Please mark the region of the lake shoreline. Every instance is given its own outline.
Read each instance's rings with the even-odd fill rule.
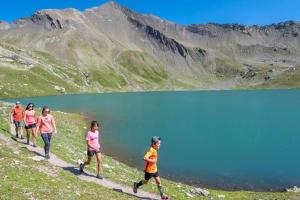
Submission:
[[[26,98],[43,97],[65,96],[76,95],[85,95],[104,94],[124,94],[122,93],[131,94],[135,94],[142,93],[140,94],[147,93],[161,93],[176,92],[180,93],[181,92],[223,92],[242,91],[275,91],[273,90],[283,91],[288,90],[286,91],[293,90],[300,90],[300,88],[250,88],[242,88],[234,89],[236,88],[230,89],[213,89],[209,88],[211,89],[185,89],[179,90],[181,89],[171,90],[153,90],[133,91],[113,91],[93,92],[73,93],[68,93],[54,94],[35,96],[31,96],[11,97],[4,97],[4,98],[0,96],[0,102],[1,100],[3,101],[9,99],[22,99]]]

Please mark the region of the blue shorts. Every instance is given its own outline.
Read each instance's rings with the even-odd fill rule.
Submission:
[[[24,126],[23,125],[23,121],[15,121],[13,122],[16,128]]]

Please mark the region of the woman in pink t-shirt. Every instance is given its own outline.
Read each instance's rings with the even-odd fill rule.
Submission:
[[[30,129],[32,133],[32,137],[33,147],[36,147],[36,115],[34,110],[34,106],[33,103],[29,103],[26,108],[25,110],[24,117],[25,127],[27,135],[27,143],[29,146],[30,134]]]
[[[99,138],[99,134],[98,129],[99,125],[97,121],[93,121],[91,122],[90,131],[87,132],[85,136],[85,140],[87,141],[87,154],[88,158],[86,162],[80,164],[80,172],[83,172],[83,170],[85,166],[90,164],[91,161],[93,156],[96,155],[97,161],[98,172],[96,177],[100,179],[103,179],[102,174],[102,168],[101,164],[102,162],[102,157],[100,149]]]
[[[38,117],[37,123],[37,127],[36,132],[40,131],[41,136],[44,142],[45,159],[49,159],[50,157],[49,153],[50,149],[50,144],[53,132],[54,133],[56,133],[56,126],[55,121],[52,115],[50,115],[50,110],[49,108],[45,106],[42,110],[42,115]]]

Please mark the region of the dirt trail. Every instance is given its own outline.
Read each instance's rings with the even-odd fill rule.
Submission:
[[[51,164],[59,167],[72,173],[81,179],[89,182],[93,182],[105,187],[109,188],[115,191],[127,194],[138,198],[143,199],[153,200],[160,199],[159,196],[140,190],[139,190],[138,194],[133,193],[132,188],[122,185],[116,183],[106,179],[101,180],[96,178],[95,175],[88,172],[80,173],[79,170],[78,166],[75,166],[62,160],[53,154],[52,153],[50,154],[51,158],[47,160]],[[43,157],[44,153],[44,149],[40,147],[34,147],[30,145],[25,145],[26,140],[17,139],[17,140],[22,147],[26,147],[29,151],[34,152],[34,153]],[[9,146],[9,144],[13,144],[11,138],[8,137],[0,133],[0,139],[7,143]],[[10,130],[13,138],[15,135],[14,124],[10,124]]]

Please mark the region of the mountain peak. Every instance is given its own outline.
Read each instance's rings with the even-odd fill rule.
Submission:
[[[85,11],[93,11],[108,10],[113,10],[111,9],[117,10],[121,10],[126,8],[117,3],[113,1],[109,1],[109,2],[103,4],[99,6],[94,7],[86,9]]]

